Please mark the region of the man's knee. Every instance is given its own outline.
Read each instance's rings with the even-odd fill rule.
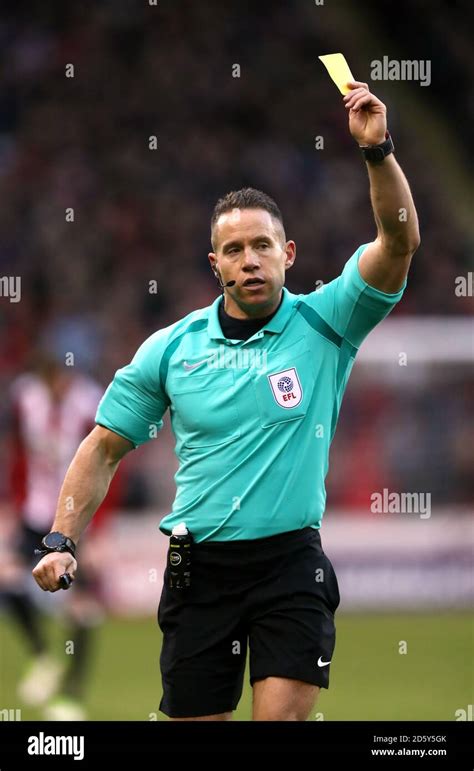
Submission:
[[[320,691],[320,687],[305,682],[287,678],[269,677],[255,682],[253,688],[253,721],[306,721],[315,705]]]

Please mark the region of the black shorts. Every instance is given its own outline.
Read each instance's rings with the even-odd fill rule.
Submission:
[[[23,522],[15,535],[14,547],[16,552],[23,562],[28,566],[37,564],[41,557],[34,554],[34,549],[41,548],[41,540],[48,531],[40,531],[24,523]]]
[[[271,676],[296,679],[328,689],[330,664],[335,645],[334,615],[340,599],[336,575],[330,561],[323,552],[319,531],[309,527],[304,529],[256,540],[194,543],[191,587],[184,590],[170,589],[167,584],[167,568],[158,611],[158,623],[163,633],[163,642],[160,660],[163,688],[160,710],[170,717],[195,717],[235,710],[241,697],[248,645],[250,653],[250,683]]]

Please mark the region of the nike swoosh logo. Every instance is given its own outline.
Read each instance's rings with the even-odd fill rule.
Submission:
[[[321,657],[320,656],[317,663],[319,667],[323,667],[328,665],[332,662],[330,661],[324,662]]]
[[[198,367],[202,364],[210,360],[207,358],[203,360],[194,364],[189,364],[185,361],[183,362],[183,366],[185,370],[189,371],[193,370]]]

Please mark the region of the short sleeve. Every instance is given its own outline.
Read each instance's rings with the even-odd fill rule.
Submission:
[[[346,263],[342,272],[337,278],[313,292],[303,296],[305,301],[342,337],[346,339],[357,348],[373,328],[388,315],[401,298],[406,286],[406,281],[401,289],[396,293],[385,293],[367,284],[361,276],[358,265],[359,259],[368,244],[360,246]]]
[[[129,440],[136,447],[154,438],[163,425],[162,418],[169,404],[169,400],[160,383],[159,369],[163,351],[163,335],[157,332],[145,341],[136,353],[130,364],[118,370],[113,380],[108,387],[99,404],[95,418],[96,423],[109,429]]]

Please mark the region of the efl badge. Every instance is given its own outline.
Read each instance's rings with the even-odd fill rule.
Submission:
[[[268,376],[271,388],[275,399],[278,405],[284,408],[290,409],[295,407],[301,402],[303,394],[299,379],[295,368],[291,368]]]

